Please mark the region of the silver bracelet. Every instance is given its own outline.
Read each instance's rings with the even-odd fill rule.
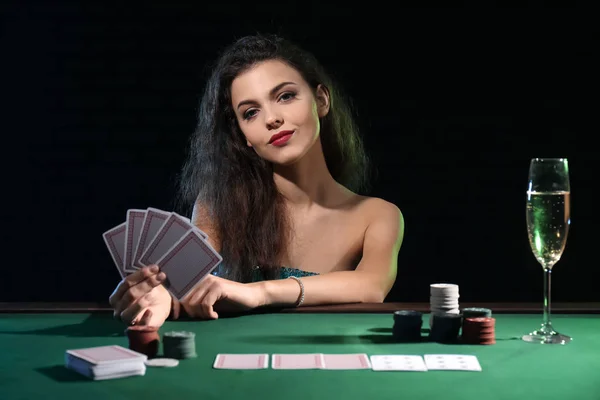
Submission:
[[[288,279],[293,279],[297,281],[300,286],[301,293],[296,303],[295,302],[295,307],[298,307],[303,304],[305,296],[305,292],[303,283],[300,279],[295,276],[289,276]]]

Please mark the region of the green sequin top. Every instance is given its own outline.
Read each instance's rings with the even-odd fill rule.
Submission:
[[[305,271],[299,269],[287,267],[280,267],[280,279],[285,279],[291,277],[289,276],[294,276],[299,278],[302,277],[318,275],[318,273],[311,272]],[[253,278],[253,282],[265,280],[264,279],[260,271],[260,270],[255,270]]]
[[[280,279],[286,279],[292,276],[298,277],[298,278],[302,277],[318,275],[318,273],[305,271],[299,269],[287,267],[280,267]],[[259,268],[256,268],[253,273],[252,282],[256,282],[265,280],[263,275]],[[213,275],[224,277],[224,271],[219,268],[217,270],[213,271]]]

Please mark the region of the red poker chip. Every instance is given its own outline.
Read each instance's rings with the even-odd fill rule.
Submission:
[[[483,330],[470,328],[471,329],[467,328],[468,329],[463,329],[463,333],[470,334],[475,334],[479,335],[486,334],[493,334],[495,331],[492,329],[487,329]]]
[[[491,317],[475,317],[473,318],[465,318],[463,321],[461,338],[463,343],[481,345],[491,345],[496,343],[495,336],[495,318]]]
[[[470,322],[479,323],[477,324],[483,323],[494,324],[495,322],[495,318],[491,317],[476,317],[474,318],[466,318],[465,321]]]
[[[154,357],[158,352],[160,339],[158,327],[143,325],[133,325],[135,326],[130,326],[125,330],[129,343],[129,348],[134,351],[144,354],[150,358]]]
[[[486,335],[479,335],[478,338],[482,340],[493,339],[495,339],[495,334],[488,334]]]

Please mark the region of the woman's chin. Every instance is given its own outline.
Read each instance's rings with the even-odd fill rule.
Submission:
[[[300,152],[295,149],[290,148],[288,149],[283,149],[279,150],[279,154],[274,155],[270,154],[268,158],[264,157],[275,166],[291,166],[299,162],[306,154],[306,152]]]

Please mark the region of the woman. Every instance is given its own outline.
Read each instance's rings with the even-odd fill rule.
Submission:
[[[199,121],[181,177],[180,201],[192,208],[192,222],[209,235],[209,243],[223,256],[223,262],[216,273],[205,278],[179,303],[161,284],[166,278],[157,266],[141,269],[120,282],[110,298],[116,316],[127,323],[160,325],[170,316],[175,319],[183,311],[193,318],[216,319],[221,311],[240,311],[269,306],[293,306],[384,301],[396,278],[397,257],[403,239],[404,220],[398,207],[381,199],[357,194],[367,179],[367,159],[348,106],[329,77],[312,55],[278,37],[258,35],[240,39],[223,53],[209,80],[200,106]]]

